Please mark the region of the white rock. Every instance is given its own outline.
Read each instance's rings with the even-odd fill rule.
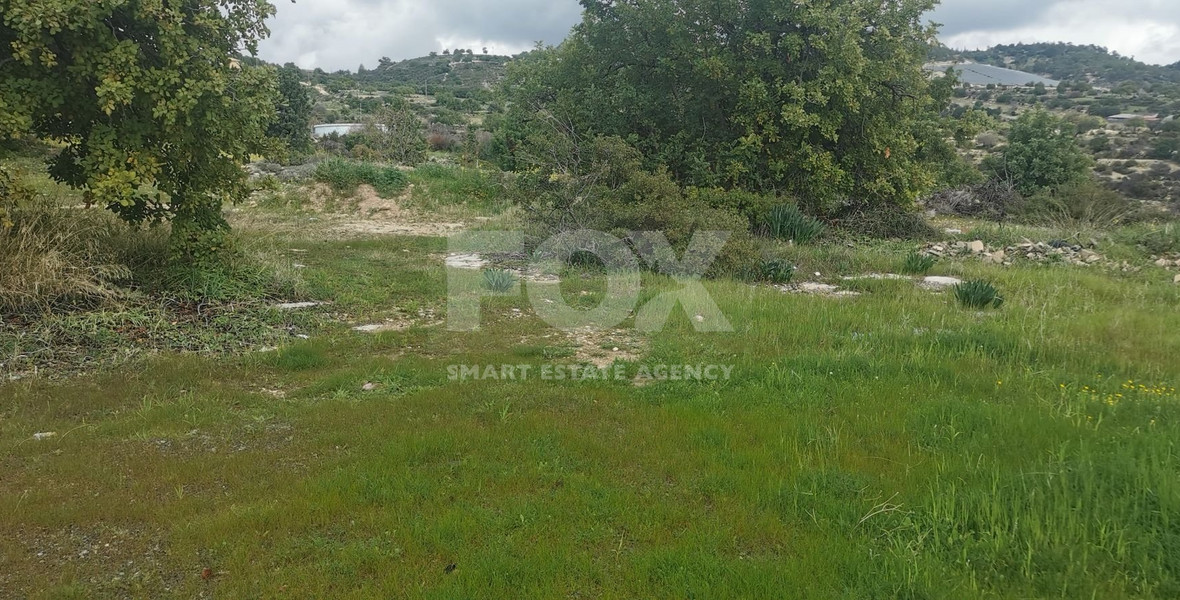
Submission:
[[[1159,267],[1168,267],[1172,264],[1170,260],[1166,259],[1158,259],[1154,264]]]
[[[377,389],[377,385],[373,383],[367,383],[362,386],[362,390],[368,392],[373,391]]]
[[[960,235],[964,233],[961,229],[953,228],[948,228],[944,230],[946,234],[955,235]]]
[[[57,432],[43,432],[39,433],[35,433],[33,436],[34,440],[40,441],[52,438],[57,436]]]
[[[922,286],[930,289],[941,289],[960,285],[964,282],[957,278],[952,277],[934,276],[928,276],[923,279],[921,283]]]
[[[846,276],[841,278],[846,281],[871,280],[909,280],[910,277],[903,275],[888,273],[883,274],[879,273],[869,273],[864,275]]]
[[[986,250],[986,246],[984,242],[980,240],[976,240],[968,243],[966,247],[971,253],[976,254],[981,254]]]
[[[1180,274],[1178,274],[1174,277],[1173,282],[1176,284],[1180,284]]]
[[[466,270],[478,270],[483,268],[488,263],[477,253],[469,254],[451,254],[446,257],[445,262],[447,267]]]
[[[322,302],[298,302],[296,303],[287,303],[275,305],[275,308],[282,310],[298,310],[312,308],[326,304]]]

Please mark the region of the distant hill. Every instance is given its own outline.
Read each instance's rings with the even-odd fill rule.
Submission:
[[[1127,83],[1139,85],[1170,84],[1180,84],[1180,63],[1166,67],[1150,65],[1120,55],[1098,46],[1060,43],[1000,45],[986,50],[957,52],[943,48],[932,49],[931,56],[947,61],[948,54],[970,61],[1032,73],[1063,81],[1091,80],[1112,87]]]
[[[333,73],[315,72],[312,76],[316,83],[324,84],[330,88],[359,89],[370,91],[395,91],[399,89],[427,90],[433,93],[437,91],[448,91],[460,96],[470,95],[480,90],[487,90],[502,78],[506,65],[512,61],[512,57],[480,54],[457,54],[451,55],[435,55],[398,61],[382,58],[374,68],[360,67],[357,72],[341,71]]]
[[[1056,87],[1061,82],[1027,72],[983,64],[964,62],[956,64],[952,67],[956,72],[961,82],[980,86],[992,84],[999,86],[1032,86],[1039,83],[1047,87]],[[931,71],[945,71],[948,61],[927,64],[925,68]]]

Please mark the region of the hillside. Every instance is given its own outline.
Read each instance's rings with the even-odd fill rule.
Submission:
[[[331,90],[358,89],[364,91],[407,91],[412,90],[447,91],[463,98],[479,90],[487,90],[502,77],[505,65],[513,59],[507,56],[456,53],[444,55],[437,54],[395,62],[383,57],[375,68],[367,69],[362,65],[356,72],[342,71],[328,73],[318,70],[311,75],[314,83],[323,85]]]
[[[983,51],[949,52],[960,58],[979,63],[1009,68],[1045,76],[1060,81],[1073,81],[1086,80],[1113,87],[1129,83],[1139,86],[1161,84],[1180,84],[1180,63],[1167,67],[1149,65],[1097,46],[1060,43],[1000,45]],[[945,57],[948,53],[943,49],[939,52],[932,52],[932,56]]]

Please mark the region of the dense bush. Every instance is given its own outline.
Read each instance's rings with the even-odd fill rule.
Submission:
[[[533,168],[520,174],[514,187],[514,196],[524,209],[530,226],[529,241],[534,246],[557,233],[584,229],[607,232],[621,239],[631,239],[631,243],[643,243],[631,237],[632,232],[660,232],[678,254],[684,253],[695,235],[717,232],[728,239],[721,255],[710,267],[709,275],[744,274],[760,262],[759,246],[750,234],[748,219],[735,210],[710,206],[702,195],[687,193],[663,170],[652,172],[642,169],[639,153],[622,139],[615,137],[582,138],[577,136],[552,135],[536,140],[531,152]],[[693,272],[701,266],[696,257],[686,256],[686,269]]]
[[[340,159],[331,159],[318,164],[314,175],[316,180],[329,185],[338,192],[353,193],[359,185],[366,184],[371,185],[382,198],[392,197],[404,190],[408,183],[406,175],[399,168],[364,162],[359,162]]]
[[[851,205],[833,215],[838,230],[847,235],[877,239],[901,239],[908,240],[932,238],[937,232],[915,208],[884,205],[861,206]]]

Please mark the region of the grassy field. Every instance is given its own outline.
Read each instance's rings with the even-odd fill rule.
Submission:
[[[940,261],[933,274],[991,280],[1008,300],[1001,310],[971,311],[908,280],[839,281],[842,275],[897,271],[914,243],[827,244],[790,250],[803,279],[836,282],[863,295],[844,298],[797,294],[731,281],[705,283],[736,331],[703,334],[679,308],[665,330],[645,336],[628,327],[595,338],[554,331],[534,315],[526,297],[486,299],[480,332],[446,331],[446,239],[421,235],[327,235],[325,216],[263,203],[234,217],[268,251],[300,263],[303,298],[329,302],[293,317],[268,307],[252,309],[250,327],[300,325],[272,351],[139,354],[119,365],[68,377],[38,376],[0,384],[0,589],[2,597],[679,598],[1180,598],[1180,287],[1158,267],[1131,273],[1063,265],[985,265],[974,259]],[[728,365],[733,377],[720,381],[451,381],[452,365],[570,364],[617,349],[630,374],[644,365]],[[591,305],[604,289],[599,274],[567,272],[565,297]],[[1052,233],[980,227],[977,236],[996,241]],[[644,275],[645,298],[676,285],[666,278]],[[1114,236],[1105,253],[1130,259],[1137,251]],[[463,182],[447,180],[446,194],[466,194]],[[366,323],[384,327],[377,334],[353,331]],[[476,208],[501,207],[488,196]]]

